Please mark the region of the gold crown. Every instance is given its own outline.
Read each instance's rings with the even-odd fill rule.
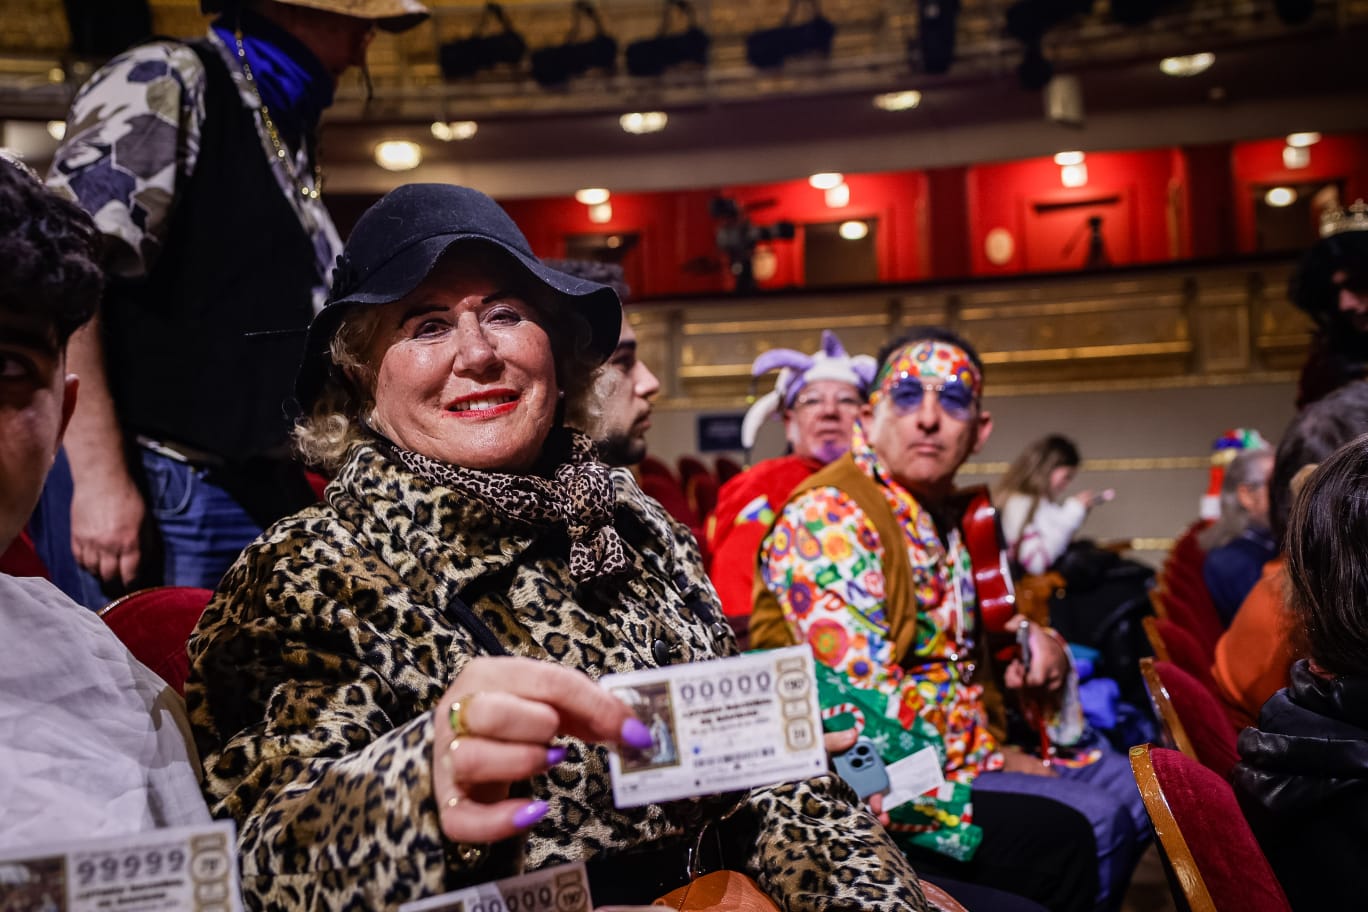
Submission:
[[[1328,208],[1321,214],[1319,234],[1322,239],[1346,232],[1368,230],[1368,204],[1361,198],[1346,209],[1340,207]]]

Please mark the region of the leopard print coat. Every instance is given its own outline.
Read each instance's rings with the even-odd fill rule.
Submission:
[[[720,611],[692,538],[624,473],[615,474],[614,521],[633,569],[608,581],[575,585],[568,570],[566,535],[503,518],[481,502],[413,474],[369,445],[361,445],[328,489],[325,502],[277,523],[244,552],[223,581],[189,643],[191,670],[186,697],[205,771],[205,789],[215,815],[237,820],[244,896],[251,910],[374,910],[512,873],[520,849],[529,869],[606,855],[689,831],[721,811],[715,800],[683,801],[618,811],[613,805],[604,747],[570,740],[568,759],[531,781],[527,793],[550,802],[551,810],[522,843],[512,839],[469,867],[442,837],[431,786],[432,707],[465,663],[480,652],[472,636],[442,610],[458,594],[495,632],[510,653],[576,666],[592,676],[656,666],[662,640],[671,663],[703,660],[736,652],[729,631],[707,622]],[[781,906],[792,911],[927,909],[913,870],[840,779],[825,777],[749,792],[740,811],[761,834],[742,865]]]

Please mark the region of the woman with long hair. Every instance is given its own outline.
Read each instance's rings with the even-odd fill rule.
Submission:
[[[992,490],[992,498],[1001,515],[1002,527],[1013,561],[1029,574],[1044,574],[1063,554],[1092,507],[1114,498],[1112,489],[1096,492],[1085,490],[1065,499],[1064,493],[1074,479],[1081,460],[1077,446],[1066,436],[1051,434],[1033,443],[1021,452]]]

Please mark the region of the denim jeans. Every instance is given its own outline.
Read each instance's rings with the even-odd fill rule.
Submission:
[[[98,610],[111,601],[102,592],[98,580],[77,563],[72,545],[71,515],[73,484],[70,466],[64,449],[59,449],[53,466],[47,477],[40,499],[28,523],[28,527],[35,549],[48,571],[51,582],[73,600],[92,610]]]
[[[163,584],[213,589],[244,548],[260,535],[262,528],[227,491],[212,482],[209,470],[198,468],[141,447],[140,451],[147,492],[147,508],[158,530],[163,558]]]

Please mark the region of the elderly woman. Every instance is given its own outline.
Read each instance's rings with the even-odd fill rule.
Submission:
[[[243,884],[249,907],[261,909],[389,909],[411,899],[556,863],[588,860],[596,902],[646,901],[684,882],[688,849],[705,831],[722,865],[746,871],[785,909],[926,909],[915,873],[845,784],[831,776],[728,796],[618,810],[612,803],[605,741],[649,746],[650,732],[592,680],[603,674],[725,656],[736,652],[690,536],[633,485],[616,488],[585,438],[560,426],[560,415],[617,343],[621,309],[611,289],[550,270],[533,256],[517,227],[492,200],[468,188],[413,184],[390,193],[361,217],[340,260],[330,301],[311,327],[296,394],[307,413],[297,429],[303,453],[337,471],[323,503],[278,523],[247,549],[224,580],[190,643],[192,669],[187,695],[213,811],[238,822]]]

